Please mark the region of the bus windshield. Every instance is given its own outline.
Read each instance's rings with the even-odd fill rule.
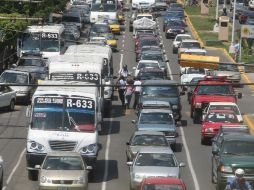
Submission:
[[[96,128],[94,124],[95,122],[95,104],[94,100],[87,98],[73,98],[39,97],[34,99],[34,106],[32,118],[32,124],[30,128],[40,130],[65,131],[74,132],[94,132]]]
[[[104,4],[98,3],[100,4],[93,4],[91,10],[91,11],[98,12],[116,12],[117,8],[118,7],[114,4]]]

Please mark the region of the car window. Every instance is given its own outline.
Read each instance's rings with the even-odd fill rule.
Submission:
[[[136,146],[167,146],[168,144],[166,139],[165,138],[165,137],[158,135],[136,135],[132,140],[131,145]]]
[[[167,113],[154,112],[151,112],[147,113],[143,113],[140,115],[140,119],[139,123],[144,124],[154,123],[157,124],[173,124],[173,120],[172,115],[171,115]]]
[[[151,97],[163,98],[168,97],[178,97],[179,93],[178,92],[178,88],[175,86],[168,86],[158,87],[160,86],[154,87],[150,87],[146,86],[142,88],[142,96]]]
[[[19,73],[18,73],[5,72],[1,75],[0,82],[7,83],[25,84],[28,84],[28,76],[27,74]]]
[[[198,91],[198,95],[204,95],[208,94],[219,95],[231,95],[233,94],[231,90],[231,87],[230,86],[222,85],[201,85],[203,86],[199,86]]]
[[[159,67],[158,63],[154,63],[150,62],[152,63],[140,63],[138,64],[138,68],[139,70],[143,68],[159,68]]]
[[[200,43],[196,42],[182,42],[182,43],[181,47],[184,48],[193,48],[194,49],[195,48],[200,49],[201,48]]]
[[[135,164],[137,166],[150,166],[167,167],[175,167],[177,166],[173,156],[172,154],[164,153],[139,153],[136,159]]]
[[[250,141],[235,141],[231,140],[233,141],[224,141],[222,148],[222,153],[225,154],[229,154],[250,155],[254,155],[254,145],[253,147],[254,142]]]
[[[206,121],[211,122],[225,122],[234,123],[238,122],[238,120],[236,116],[234,114],[230,113],[223,113],[211,112],[213,113],[209,113],[206,119]]]
[[[49,170],[82,170],[84,169],[81,158],[76,156],[47,156],[42,168],[42,169]]]
[[[232,110],[236,115],[240,115],[239,109],[238,109],[236,105],[210,105],[209,108],[209,110]]]
[[[188,68],[186,74],[205,74],[205,70],[201,68],[200,69],[194,68]]]

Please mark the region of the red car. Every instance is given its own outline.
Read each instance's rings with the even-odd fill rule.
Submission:
[[[218,77],[218,78],[210,76],[206,76],[204,79],[199,81],[191,96],[191,109],[190,113],[194,123],[198,123],[201,121],[202,113],[202,112],[208,104],[210,102],[231,102],[236,103],[237,99],[236,94],[233,88],[232,83],[228,82],[225,77]],[[238,98],[242,97],[242,93],[238,93]]]
[[[229,110],[211,110],[206,116],[202,124],[201,131],[201,144],[205,144],[210,141],[213,137],[215,137],[219,130],[222,125],[225,126],[238,126],[241,124],[234,112],[235,111]]]
[[[140,188],[140,190],[168,190],[172,188],[172,189],[183,190],[187,190],[186,186],[182,180],[178,178],[170,177],[158,177],[154,178],[145,178],[142,182]]]

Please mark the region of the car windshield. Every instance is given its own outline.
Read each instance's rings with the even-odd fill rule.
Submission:
[[[180,41],[187,39],[191,39],[191,37],[189,36],[177,36],[176,39],[176,41],[182,42]]]
[[[144,190],[183,190],[183,187],[179,185],[169,184],[145,184],[144,186]]]
[[[3,83],[8,83],[23,84],[28,84],[28,74],[19,73],[13,72],[6,72],[2,73],[2,74],[0,78],[0,82]]]
[[[138,18],[136,19],[147,18],[152,20],[154,18],[152,16],[148,16],[140,15],[136,17]]]
[[[154,34],[154,31],[152,30],[137,30],[136,33],[137,31],[137,35],[142,34]]]
[[[141,40],[141,46],[159,46],[159,44],[157,40],[155,39],[143,39],[145,40]]]
[[[39,97],[34,100],[34,105],[32,119],[32,129],[43,130],[63,131],[78,132],[94,132],[95,128],[94,124],[95,120],[95,103],[92,99],[78,98],[63,98],[43,97]]]
[[[154,54],[144,53],[141,55],[141,60],[152,60],[159,61],[163,61],[163,55],[159,53],[158,54]]]
[[[139,70],[145,68],[159,68],[159,67],[158,63],[154,62],[156,63],[150,62],[146,62],[148,63],[139,63],[137,69]]]
[[[47,170],[83,170],[84,168],[83,163],[80,157],[76,156],[47,156],[42,168],[42,169]]]
[[[230,87],[231,86],[225,85],[201,85],[203,86],[199,86],[198,93],[198,95],[232,95],[233,93]]]
[[[131,145],[134,146],[168,146],[168,145],[167,141],[165,137],[161,135],[150,135],[144,134],[142,135],[136,135],[132,140]]]
[[[192,49],[190,48],[195,49],[201,49],[200,43],[198,42],[182,42],[181,47],[181,48],[185,48]]]
[[[235,105],[210,105],[209,108],[209,110],[229,110],[233,111],[236,115],[241,115],[237,106]]]
[[[110,33],[110,30],[108,25],[104,24],[97,24],[93,25],[91,29],[91,33]]]
[[[159,86],[152,87],[144,86],[142,92],[142,96],[149,97],[163,98],[172,97],[178,97],[179,95],[178,90],[176,86],[159,87]]]
[[[152,112],[148,112],[150,113],[142,113],[140,116],[139,123],[142,124],[173,124],[173,120],[172,115],[171,115],[168,113]]]
[[[64,15],[62,19],[62,22],[70,22],[79,23],[80,21],[80,17],[73,15]]]
[[[141,80],[158,80],[163,79],[165,78],[164,73],[165,72],[139,72],[138,76],[139,76]]]
[[[91,11],[100,12],[116,12],[117,8],[118,7],[114,4],[104,4],[98,3],[100,4],[93,4],[91,10]]]
[[[41,59],[34,59],[30,58],[32,59],[22,58],[18,61],[18,66],[34,66],[41,67],[45,66],[45,62]]]
[[[239,72],[239,70],[237,66],[238,65],[227,65],[219,64],[219,70],[222,71],[226,71]]]
[[[167,25],[172,26],[185,26],[184,22],[181,20],[171,20],[167,22]]]
[[[222,146],[222,152],[223,154],[236,155],[254,155],[254,145],[253,147],[254,142],[252,141],[248,141],[232,140],[228,140],[230,141],[225,141]]]
[[[201,69],[192,68],[188,68],[186,72],[186,74],[205,74],[205,69],[199,68]]]
[[[231,123],[237,123],[238,121],[238,120],[235,114],[231,113],[227,113],[221,112],[220,113],[216,112],[212,112],[208,114],[206,118],[206,121],[209,122],[216,122]]]
[[[139,153],[137,157],[135,162],[135,166],[149,166],[166,167],[177,167],[176,162],[175,162],[173,154],[165,153]]]

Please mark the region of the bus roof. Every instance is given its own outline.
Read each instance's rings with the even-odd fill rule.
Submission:
[[[110,59],[112,55],[112,51],[110,47],[108,46],[104,46],[92,44],[83,44],[81,45],[73,45],[69,46],[65,53],[65,55],[85,55],[83,56],[90,54],[88,55],[93,55],[102,56],[103,58]]]
[[[52,25],[36,25],[28,26],[26,30],[26,32],[30,33],[41,32],[57,33],[59,34],[63,32],[65,28],[64,29],[64,25],[60,24],[56,24]]]
[[[42,96],[71,96],[88,97],[94,99],[96,99],[96,97],[99,97],[99,91],[98,87],[94,86],[94,84],[86,82],[74,81],[53,81],[47,80],[40,83],[43,85],[65,85],[63,86],[39,86],[36,90],[33,96],[33,100],[35,97]],[[81,85],[79,86],[74,86],[76,85]]]

